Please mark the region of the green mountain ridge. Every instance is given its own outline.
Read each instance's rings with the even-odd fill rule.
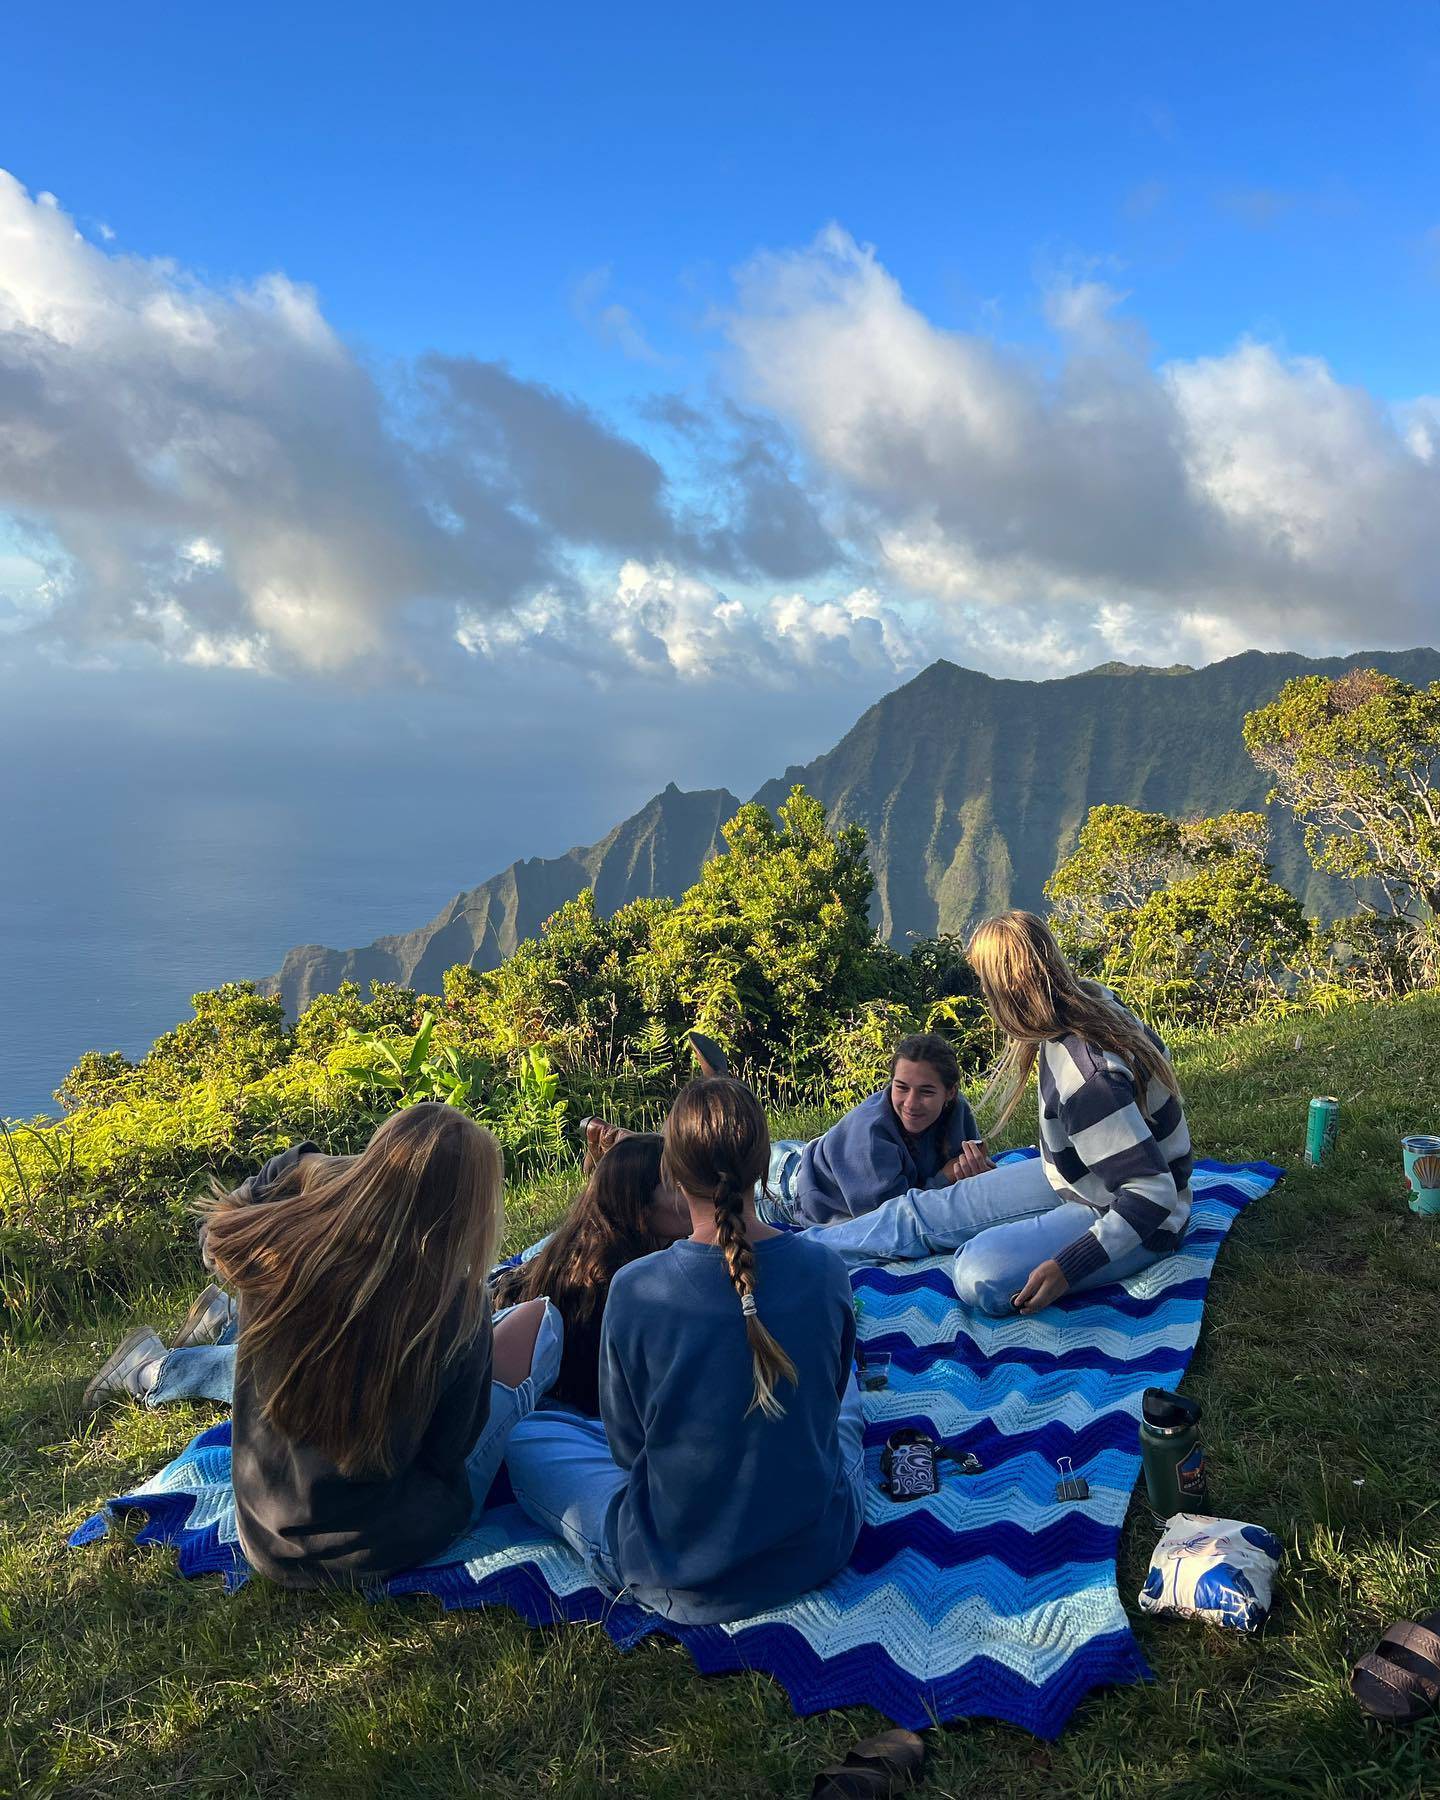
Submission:
[[[1200,669],[1113,664],[1043,682],[992,677],[940,660],[872,706],[832,749],[763,786],[754,797],[774,809],[798,782],[825,802],[834,824],[860,824],[868,832],[877,886],[873,913],[883,937],[900,946],[911,932],[963,931],[980,916],[1013,905],[1041,906],[1043,883],[1070,848],[1090,806],[1108,801],[1187,817],[1263,807],[1267,782],[1243,749],[1242,718],[1298,675],[1372,666],[1419,685],[1440,679],[1440,650],[1420,648],[1317,660],[1290,653],[1247,652]],[[458,962],[493,968],[565,901],[592,885],[602,912],[643,896],[678,896],[693,882],[702,862],[723,847],[719,828],[741,803],[724,789],[685,793],[672,785],[596,844],[553,858],[527,858],[459,896],[427,925],[351,951],[301,945],[263,985],[281,995],[291,1016],[344,980],[390,980],[438,993],[444,969]],[[1314,872],[1293,818],[1272,808],[1272,856],[1278,877],[1319,917],[1354,909],[1355,889]]]

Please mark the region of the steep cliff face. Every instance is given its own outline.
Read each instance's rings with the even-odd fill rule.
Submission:
[[[392,981],[438,994],[445,969],[461,962],[485,969],[499,964],[553,912],[587,886],[595,888],[598,905],[608,914],[632,898],[648,896],[680,897],[706,859],[724,848],[719,828],[742,803],[724,789],[684,794],[673,784],[593,846],[572,848],[558,859],[528,858],[458,896],[431,922],[408,933],[383,937],[367,946],[344,951],[312,944],[291,949],[278,973],[261,985],[280,995],[292,1017],[319,993],[332,992],[347,978],[365,987],[372,980]]]
[[[899,944],[907,932],[961,931],[983,914],[1010,905],[1040,906],[1044,881],[1072,847],[1089,807],[1106,801],[1184,816],[1263,807],[1268,783],[1249,758],[1242,741],[1242,720],[1295,676],[1372,665],[1418,685],[1440,679],[1440,651],[1418,650],[1317,661],[1294,655],[1251,652],[1202,669],[1138,669],[1116,665],[1044,683],[997,680],[940,661],[877,704],[834,749],[763,788],[757,797],[773,807],[797,781],[825,802],[835,824],[859,823],[869,832],[876,877],[876,919],[884,937]],[[1272,850],[1278,877],[1317,914],[1333,913],[1354,904],[1353,889],[1315,874],[1292,817],[1272,808]]]
[[[774,808],[798,782],[825,801],[836,824],[859,823],[868,831],[876,880],[875,918],[884,937],[902,946],[907,932],[964,931],[978,916],[1011,905],[1041,906],[1043,883],[1070,848],[1090,806],[1108,801],[1187,816],[1263,807],[1267,782],[1247,757],[1241,735],[1242,718],[1295,676],[1371,665],[1418,685],[1440,679],[1440,650],[1421,649],[1316,661],[1292,654],[1247,653],[1201,669],[1149,669],[1117,664],[1045,683],[996,679],[941,661],[875,704],[831,751],[763,786],[756,798]],[[723,843],[719,828],[741,803],[725,790],[683,794],[673,784],[599,843],[552,859],[527,859],[463,894],[426,926],[352,951],[300,946],[267,984],[292,1014],[345,979],[384,979],[438,993],[444,970],[459,961],[493,968],[559,906],[589,885],[606,913],[639,896],[679,896]],[[1354,890],[1314,873],[1293,819],[1274,811],[1273,858],[1279,878],[1321,916],[1354,907]]]

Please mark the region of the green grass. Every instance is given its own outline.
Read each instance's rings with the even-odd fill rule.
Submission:
[[[1241,1218],[1221,1255],[1189,1388],[1205,1402],[1213,1505],[1273,1528],[1288,1546],[1272,1622],[1254,1641],[1181,1622],[1135,1620],[1157,1682],[1092,1696],[1054,1746],[986,1721],[935,1732],[926,1792],[938,1796],[1440,1795],[1440,1729],[1385,1732],[1363,1722],[1347,1691],[1347,1668],[1389,1622],[1440,1605],[1440,1225],[1412,1217],[1400,1196],[1398,1133],[1440,1129],[1440,995],[1245,1031],[1190,1048],[1181,1065],[1199,1150],[1236,1162],[1263,1156],[1292,1166],[1287,1182]],[[530,1631],[505,1611],[443,1615],[432,1602],[373,1606],[331,1596],[287,1595],[256,1582],[227,1600],[214,1581],[180,1581],[169,1553],[112,1541],[70,1553],[63,1538],[86,1514],[173,1455],[214,1410],[114,1408],[87,1422],[77,1412],[83,1382],[120,1333],[139,1320],[176,1325],[199,1278],[177,1275],[65,1336],[0,1352],[0,1791],[32,1795],[341,1796],[747,1796],[807,1794],[815,1768],[884,1721],[864,1710],[797,1721],[776,1685],[760,1675],[701,1680],[678,1645],[655,1641],[622,1658],[597,1628]],[[1340,1095],[1339,1151],[1321,1172],[1299,1165],[1306,1102],[1313,1092]],[[564,1182],[520,1191],[510,1204],[512,1245],[531,1237],[564,1204]],[[1120,1592],[1133,1599],[1155,1535],[1137,1503],[1121,1549]]]

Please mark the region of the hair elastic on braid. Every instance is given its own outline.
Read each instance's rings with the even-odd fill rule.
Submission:
[[[747,1317],[757,1317],[757,1303],[753,1293],[745,1293],[741,1298],[741,1304],[742,1314]]]

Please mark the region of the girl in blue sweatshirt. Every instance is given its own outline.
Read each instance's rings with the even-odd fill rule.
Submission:
[[[768,1167],[768,1126],[757,1098],[736,1080],[713,1078],[692,1082],[679,1096],[665,1127],[662,1172],[689,1205],[694,1235],[622,1268],[612,1280],[602,1331],[599,1422],[560,1409],[537,1413],[517,1426],[506,1456],[519,1505],[577,1550],[598,1583],[683,1623],[723,1623],[785,1603],[834,1575],[849,1559],[863,1516],[862,1417],[852,1368],[856,1325],[844,1263],[815,1235],[779,1234],[756,1218],[754,1194]]]
[[[992,1167],[968,1101],[959,1093],[959,1064],[952,1045],[938,1033],[918,1033],[903,1038],[892,1055],[888,1084],[851,1109],[819,1138],[806,1142],[784,1140],[772,1146],[766,1195],[760,1201],[761,1215],[769,1224],[828,1225],[868,1213],[910,1190],[942,1188]]]

